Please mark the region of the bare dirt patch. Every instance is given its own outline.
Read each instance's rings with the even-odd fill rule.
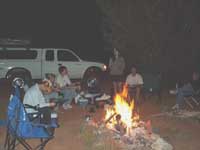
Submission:
[[[174,102],[175,98],[167,95],[164,95],[162,104],[156,102],[157,97],[152,97],[148,100],[143,103],[140,109],[140,115],[142,120],[146,121],[150,119],[152,123],[153,131],[160,135],[167,141],[172,144],[175,150],[200,150],[200,141],[199,143],[200,135],[200,123],[196,120],[188,119],[178,119],[176,118],[163,116],[159,117],[151,117],[152,114],[156,114],[162,112],[166,107],[170,107]],[[59,119],[60,127],[56,130],[55,134],[55,138],[47,144],[46,149],[49,150],[64,150],[68,149],[75,150],[87,150],[88,148],[87,141],[81,132],[81,130],[85,122],[85,113],[83,109],[75,105],[72,109],[68,110],[62,110],[62,107],[59,111]],[[0,99],[0,110],[1,112],[0,119],[5,119],[5,115],[6,107],[8,100],[8,93],[6,88],[1,88]],[[98,109],[97,112],[92,114],[92,118],[96,120],[100,120],[104,115],[103,109]],[[2,146],[4,142],[6,129],[5,127],[0,127],[0,145]],[[113,150],[118,149],[114,144],[108,145],[107,150]],[[93,138],[94,137],[90,137],[92,142]]]

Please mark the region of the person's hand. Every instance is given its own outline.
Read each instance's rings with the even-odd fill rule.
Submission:
[[[50,107],[54,107],[56,104],[57,103],[51,102],[49,103]]]

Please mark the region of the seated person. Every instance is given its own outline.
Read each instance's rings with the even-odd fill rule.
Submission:
[[[51,93],[45,94],[45,98],[47,102],[51,102],[49,101],[54,100],[58,98],[59,96],[60,89],[58,88],[58,84],[56,82],[56,78],[55,74],[49,73],[50,74],[46,74],[46,80],[50,81],[51,85],[52,85],[52,89]]]
[[[134,97],[136,102],[138,103],[141,90],[142,86],[144,83],[143,84],[143,79],[141,75],[138,73],[137,72],[136,68],[134,65],[131,69],[131,73],[127,76],[126,81],[126,85],[128,86],[129,94],[130,98],[133,98]]]
[[[50,108],[55,106],[55,103],[47,103],[45,100],[44,94],[47,94],[51,92],[51,87],[49,82],[47,81],[41,81],[41,82],[37,84],[37,83],[27,90],[27,91],[24,96],[23,103],[23,104],[27,104],[34,107],[36,106],[38,110],[36,110],[32,108],[26,108],[26,110],[28,114],[37,113],[38,111],[42,113],[43,115],[43,123],[50,123],[51,117],[51,110]]]
[[[193,72],[192,76],[192,80],[186,84],[185,84],[181,87],[177,89],[177,93],[176,104],[174,107],[173,105],[173,109],[180,109],[178,108],[182,107],[182,105],[184,101],[184,96],[188,96],[192,95],[200,89],[200,76],[199,72]]]
[[[80,90],[80,86],[78,85],[79,86],[75,85],[78,83],[72,83],[68,75],[68,71],[66,67],[64,66],[60,66],[58,70],[59,72],[59,74],[56,79],[57,86],[60,91],[64,96],[64,100],[67,101],[63,104],[63,108],[66,109],[72,108],[71,103],[74,98],[75,98],[75,100],[78,95],[76,91],[77,89]]]

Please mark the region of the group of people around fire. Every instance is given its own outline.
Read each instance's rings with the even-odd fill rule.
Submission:
[[[45,79],[29,88],[26,92],[23,100],[24,104],[28,104],[33,106],[38,105],[41,107],[43,106],[54,107],[55,103],[52,99],[57,99],[60,97],[58,96],[63,96],[63,107],[64,109],[68,109],[73,108],[71,104],[73,100],[79,98],[79,95],[77,91],[80,91],[80,85],[76,83],[71,82],[70,77],[69,79],[68,71],[66,66],[60,66],[58,69],[59,74],[56,76],[57,75],[51,73],[47,74]],[[123,81],[125,66],[125,61],[124,59],[116,49],[114,49],[113,53],[113,57],[110,58],[109,63],[109,71],[113,85],[113,94],[118,93],[124,83]],[[127,76],[127,78],[125,82],[131,90],[132,89],[136,89],[136,99],[139,99],[140,91],[142,87],[143,83],[143,80],[141,75],[137,73],[136,67],[133,66],[131,69],[131,73]],[[28,112],[30,111],[34,111],[32,110],[28,110]]]
[[[46,117],[49,118],[50,111],[57,105],[57,101],[61,96],[62,98],[62,106],[65,110],[73,108],[72,107],[72,102],[74,99],[77,103],[77,99],[81,97],[80,96],[79,92],[81,91],[80,83],[79,85],[76,81],[75,83],[71,81],[69,76],[67,67],[65,66],[60,66],[58,69],[58,75],[56,76],[55,74],[49,73],[46,76],[46,78],[39,82],[35,84],[27,90],[26,91],[24,96],[23,103],[26,104],[33,106],[37,106],[41,112],[43,112]],[[110,58],[109,63],[109,72],[112,80],[113,86],[113,94],[118,93],[124,83],[123,81],[125,66],[125,61],[124,59],[116,49],[114,49],[113,53],[113,57]],[[142,75],[138,74],[136,69],[133,65],[131,72],[127,77],[125,83],[128,85],[129,89],[133,90],[136,94],[136,98],[138,101],[139,97],[141,88],[142,88],[143,82]],[[34,113],[36,110],[29,108],[25,108],[27,109],[27,113]]]
[[[63,100],[63,105],[62,105],[64,109],[71,109],[72,105],[71,104],[73,100],[77,101],[80,96],[77,91],[80,91],[80,84],[74,83],[69,79],[68,71],[66,66],[60,66],[58,69],[59,74],[57,76],[51,73],[47,74],[46,78],[40,82],[35,84],[26,91],[23,102],[25,104],[35,106],[37,105],[42,111],[48,115],[49,109],[56,106],[56,101],[61,95]],[[137,72],[137,68],[134,66],[131,67],[130,74],[127,75],[126,79],[124,79],[125,66],[126,66],[124,58],[120,55],[119,51],[115,48],[113,52],[113,56],[109,59],[109,74],[111,78],[113,86],[113,95],[114,95],[121,90],[123,85],[127,85],[129,96],[133,98],[137,104],[140,100],[141,92],[144,84],[143,77]],[[183,102],[184,95],[189,93],[191,94],[195,92],[196,90],[200,89],[200,76],[198,72],[194,72],[192,77],[192,81],[182,86],[177,89],[177,101],[175,107],[180,108]],[[27,109],[27,113],[32,113],[35,111],[32,109]]]

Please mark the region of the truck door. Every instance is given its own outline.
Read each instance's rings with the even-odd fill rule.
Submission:
[[[53,49],[44,49],[43,52],[43,56],[42,71],[42,76],[44,79],[45,75],[45,74],[50,73],[52,73],[56,75],[58,74],[58,66],[56,62],[55,55],[55,50]]]

